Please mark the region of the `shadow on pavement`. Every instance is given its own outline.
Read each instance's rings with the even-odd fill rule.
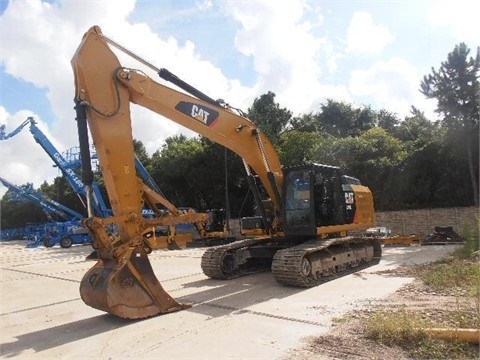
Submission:
[[[50,328],[44,329],[18,336],[16,341],[13,342],[0,344],[0,355],[5,358],[15,358],[25,350],[32,349],[38,352],[65,344],[73,342],[126,326],[135,323],[136,321],[118,318],[108,314],[105,314],[94,317],[64,324]]]
[[[280,299],[297,294],[308,289],[284,286],[276,282],[271,272],[261,272],[263,273],[253,274],[230,280],[221,280],[205,279],[183,284],[183,288],[192,288],[200,290],[178,298],[177,300],[193,304],[192,308],[185,310],[196,312],[211,317],[215,317],[224,316],[234,312],[248,312],[247,308],[273,299]]]

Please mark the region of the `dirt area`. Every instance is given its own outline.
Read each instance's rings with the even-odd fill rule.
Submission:
[[[394,311],[400,309],[408,311],[418,311],[422,318],[443,326],[441,327],[455,326],[451,318],[451,311],[459,307],[459,297],[461,302],[468,302],[470,306],[475,306],[473,298],[469,303],[462,294],[454,294],[435,292],[418,279],[418,272],[425,268],[425,266],[407,265],[392,270],[382,271],[383,275],[399,277],[415,277],[414,281],[405,285],[379,303],[373,303],[361,310],[348,313],[334,323],[331,329],[327,334],[320,336],[313,336],[306,338],[304,346],[288,353],[284,360],[305,360],[313,358],[321,360],[342,359],[352,360],[357,359],[401,360],[412,359],[401,347],[390,347],[368,339],[364,335],[367,324],[367,318],[372,311]]]
[[[311,337],[303,348],[293,351],[284,358],[287,359],[303,360],[312,359],[323,360],[342,359],[398,360],[410,359],[401,348],[393,348],[382,345],[359,336],[363,332],[364,326],[362,320],[352,320],[345,324],[337,326],[329,334],[318,337]]]

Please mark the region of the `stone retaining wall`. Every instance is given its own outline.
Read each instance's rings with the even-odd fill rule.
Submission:
[[[479,215],[479,208],[474,206],[472,207],[450,208],[422,209],[418,210],[390,211],[376,213],[376,226],[384,226],[392,230],[392,235],[410,235],[414,234],[423,237],[434,232],[434,226],[452,226],[456,232],[459,232],[465,224],[473,224]],[[239,219],[231,219],[229,223],[233,236],[239,236],[240,232]]]
[[[377,226],[385,226],[391,230],[393,235],[408,235],[415,234],[422,237],[434,232],[434,226],[452,226],[456,232],[461,231],[463,226],[467,224],[473,224],[479,215],[479,207],[472,207],[450,208],[443,208],[399,211],[376,212],[376,222]]]

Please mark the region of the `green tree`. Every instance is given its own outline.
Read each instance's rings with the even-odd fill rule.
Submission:
[[[347,175],[357,177],[365,185],[369,187],[374,195],[375,202],[377,210],[383,210],[390,209],[397,204],[398,196],[395,184],[399,175],[399,168],[406,155],[401,141],[391,135],[384,128],[373,128],[356,137],[347,137],[337,140],[330,145],[331,157],[336,162],[330,165],[336,165],[341,167]]]
[[[412,107],[411,112],[411,116],[407,116],[399,125],[395,127],[394,135],[401,140],[407,143],[411,143],[418,148],[420,146],[425,143],[431,142],[431,140],[439,135],[440,128],[438,122],[433,122],[426,118],[425,114],[415,107]]]
[[[254,100],[253,105],[248,110],[247,114],[248,118],[258,125],[258,126],[274,145],[279,143],[280,135],[292,118],[292,114],[287,108],[281,108],[279,104],[275,102],[275,94],[270,91],[266,94],[264,94]]]
[[[156,151],[152,156],[149,172],[156,181],[162,191],[167,197],[167,199],[177,206],[183,206],[199,208],[202,200],[198,198],[197,189],[197,184],[200,180],[193,167],[194,164],[198,164],[198,158],[203,151],[203,147],[199,138],[194,138],[188,139],[183,135],[178,135],[173,137],[167,138],[161,149]]]
[[[290,124],[291,128],[298,131],[305,132],[324,132],[317,118],[312,112],[308,114],[302,114],[291,119]]]
[[[281,136],[279,150],[278,149],[281,164],[286,167],[300,165],[306,163],[318,161],[318,149],[325,143],[330,141],[328,135],[324,135],[318,132],[312,132],[293,130],[285,131]]]
[[[245,171],[240,158],[230,151],[225,152],[225,148],[206,139],[201,137],[187,139],[184,135],[179,135],[167,139],[161,150],[154,153],[151,159],[151,169],[150,173],[156,181],[169,201],[179,207],[184,206],[193,207],[200,211],[216,208],[225,208],[226,203],[225,194],[225,153],[227,156],[227,165],[229,198],[232,216],[238,216],[248,189],[248,185],[245,180]],[[250,208],[250,199],[246,206]]]
[[[320,111],[316,116],[320,124],[319,128],[336,137],[357,136],[376,125],[376,113],[369,107],[356,108],[352,105],[347,103],[328,99],[326,104],[322,104]]]
[[[380,110],[381,111],[376,112],[377,120],[377,125],[383,128],[392,134],[395,133],[396,127],[400,124],[400,120],[399,119],[395,114],[388,111],[384,109]]]
[[[143,143],[139,140],[133,139],[134,152],[139,161],[146,167],[148,166],[149,160],[149,156]]]
[[[442,117],[441,122],[447,128],[453,151],[460,148],[467,159],[467,169],[471,185],[474,204],[478,206],[479,202],[478,197],[478,153],[480,97],[480,84],[479,80],[480,62],[480,48],[477,48],[476,56],[468,58],[470,50],[465,43],[459,43],[448,56],[447,61],[443,62],[438,71],[432,68],[432,74],[423,77],[420,91],[428,98],[435,98],[437,102],[437,111]]]
[[[231,216],[238,217],[250,215],[253,208],[253,197],[246,198],[249,192],[244,165],[240,157],[228,149],[205,138],[202,138],[204,149],[202,157],[203,166],[198,170],[202,180],[199,186],[205,200],[205,203],[208,209],[218,209],[226,207],[225,180],[228,179],[228,199]]]
[[[38,191],[48,197],[71,209],[76,211],[86,216],[86,207],[79,196],[75,193],[69,184],[64,176],[57,176],[52,184],[48,184],[45,180],[39,187]]]
[[[30,202],[22,201],[15,201],[9,200],[9,189],[0,201],[1,215],[0,219],[1,221],[1,229],[19,228],[24,226],[29,223],[42,223],[46,221],[47,217],[40,207],[37,206]]]

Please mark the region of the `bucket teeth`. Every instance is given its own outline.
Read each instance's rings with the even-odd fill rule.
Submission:
[[[182,310],[192,305],[178,303],[165,291],[156,277],[143,247],[137,247],[124,257],[117,259],[100,259],[84,276],[80,285],[80,293],[83,301],[89,306],[112,314],[122,318],[137,319]]]

